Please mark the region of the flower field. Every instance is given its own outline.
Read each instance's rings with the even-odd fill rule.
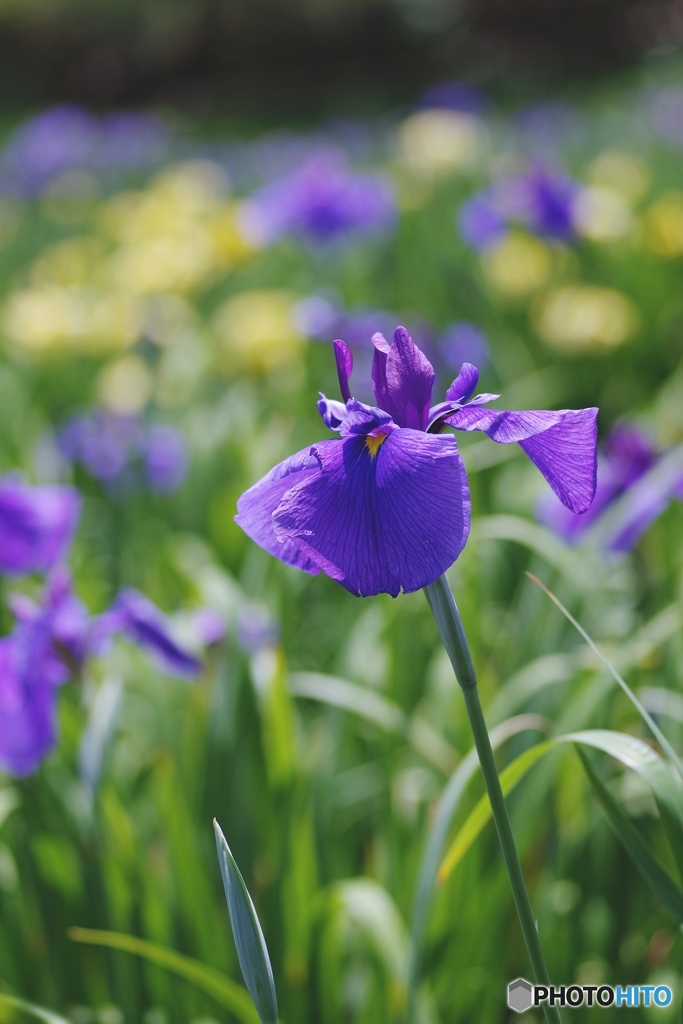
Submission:
[[[508,982],[532,975],[472,740],[465,703],[432,613],[435,581],[446,573],[469,640],[484,711],[550,976],[557,985],[670,985],[673,1003],[630,1010],[632,1021],[678,1021],[683,997],[683,793],[678,756],[683,756],[683,70],[674,59],[579,93],[511,105],[463,83],[445,83],[371,122],[337,119],[311,129],[255,132],[248,139],[160,112],[95,113],[63,104],[11,123],[0,149],[0,1023],[23,1019],[15,997],[78,1024],[257,1024],[234,943],[212,825],[217,819],[259,915],[283,1024],[485,1024],[543,1020],[540,1007],[518,1017],[505,1005]],[[398,446],[405,482],[372,492],[369,478]],[[562,1012],[588,1021],[590,1009]]]

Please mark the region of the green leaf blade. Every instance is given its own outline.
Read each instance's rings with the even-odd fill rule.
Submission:
[[[241,874],[218,823],[214,820],[218,856],[238,958],[245,982],[256,1008],[261,1024],[277,1024],[278,1016],[276,995],[272,969],[265,941],[256,911]]]
[[[683,926],[683,892],[650,851],[637,829],[630,823],[598,776],[585,753],[577,742],[575,749],[581,761],[594,794],[601,805],[610,826],[623,845],[627,853],[654,893],[676,922],[679,927]]]

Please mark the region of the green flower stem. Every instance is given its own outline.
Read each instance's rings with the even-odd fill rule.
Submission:
[[[443,642],[462,690],[478,756],[484,778],[517,912],[536,983],[546,985],[551,984],[522,871],[479,696],[476,676],[463,625],[446,577],[442,576],[432,584],[425,588],[426,597],[437,622]],[[547,1024],[562,1024],[558,1008],[542,1004]]]

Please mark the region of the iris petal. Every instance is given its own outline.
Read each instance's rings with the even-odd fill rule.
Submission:
[[[516,412],[493,410],[469,405],[455,413],[445,421],[454,428],[470,431],[482,431],[499,444],[517,442],[538,468],[561,501],[573,512],[580,513],[588,509],[595,493],[597,466],[597,409],[546,411],[541,410]]]
[[[469,363],[465,362],[461,367],[460,371],[456,379],[451,384],[446,393],[446,401],[463,402],[475,391],[479,378],[479,371],[475,366]]]
[[[237,502],[238,513],[235,517],[236,522],[252,540],[271,554],[288,564],[314,575],[319,574],[320,568],[293,540],[278,540],[273,529],[272,515],[285,493],[297,484],[320,472],[320,459],[308,447],[280,463],[242,495]],[[323,443],[316,448],[325,447]]]
[[[394,334],[393,343],[387,354],[385,340],[381,338],[382,345],[374,336],[375,351],[373,363],[373,382],[378,405],[387,412],[399,426],[424,431],[427,425],[433,384],[435,377],[432,365],[414,343],[406,328],[398,327]]]
[[[470,525],[470,499],[466,475],[454,438],[404,429],[391,431],[373,458],[363,437],[349,437],[314,446],[322,468],[286,492],[272,518],[277,536],[307,552],[324,570],[353,593],[364,596],[385,592],[395,597],[401,591],[415,591],[434,581],[455,561],[466,543]]]
[[[349,385],[349,380],[352,373],[353,365],[353,357],[347,345],[342,340],[338,339],[333,342],[333,346],[338,376],[341,394],[344,402],[347,402],[351,396]]]

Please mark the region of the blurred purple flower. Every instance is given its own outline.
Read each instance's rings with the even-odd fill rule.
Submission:
[[[489,98],[483,89],[470,83],[458,81],[448,81],[433,86],[427,89],[422,96],[421,105],[427,107],[445,108],[472,114],[481,114],[489,104]]]
[[[227,633],[227,624],[225,616],[212,607],[203,607],[190,612],[190,619],[191,627],[203,645],[208,647],[218,643],[224,639]]]
[[[92,619],[85,605],[73,592],[71,574],[66,564],[58,564],[48,573],[40,605],[22,594],[11,594],[9,600],[10,607],[19,623],[27,626],[41,622],[47,625],[55,653],[73,669],[79,669],[89,654],[98,653],[96,635],[92,625],[97,621]]]
[[[156,605],[136,589],[128,588],[120,592],[110,610],[101,617],[104,630],[110,633],[120,632],[144,649],[162,670],[172,675],[192,678],[203,670],[201,661],[181,648],[173,637],[171,628],[167,618]]]
[[[377,407],[368,406],[351,397],[352,354],[343,341],[333,342],[342,402],[321,397],[317,407],[325,424],[341,437],[311,446],[284,460],[238,499],[236,521],[257,544],[286,563],[316,576],[321,570],[358,597],[385,592],[393,596],[423,588],[443,574],[462,552],[470,531],[470,499],[467,478],[454,437],[441,434],[446,425],[465,431],[482,431],[497,443],[519,443],[563,503],[578,513],[589,507],[595,493],[597,409],[511,412],[482,407],[499,396],[484,394],[472,397],[480,375],[474,366],[466,363],[446,393],[446,400],[430,408],[434,369],[403,327],[398,327],[391,346],[382,335],[374,335],[373,382]]]
[[[125,468],[138,441],[140,430],[136,420],[129,417],[117,416],[98,410],[89,414],[77,416],[70,420],[60,433],[58,439],[59,448],[64,456],[71,462],[80,462],[88,472],[97,479],[104,482],[111,481],[119,477]]]
[[[465,363],[471,363],[483,368],[487,365],[489,357],[489,346],[485,335],[470,322],[460,321],[450,325],[440,337],[437,344],[438,350],[442,360],[449,369],[456,370]]]
[[[280,625],[271,613],[261,605],[253,603],[247,603],[240,612],[237,625],[237,639],[240,646],[245,652],[252,654],[267,646],[271,646],[276,643],[280,635]]]
[[[656,136],[678,146],[683,146],[683,88],[669,87],[656,93],[652,102],[650,123]]]
[[[0,572],[12,575],[22,575],[34,572],[45,572],[65,555],[72,541],[81,514],[81,497],[73,487],[53,485],[29,486],[16,477],[9,476],[0,481]]]
[[[512,121],[521,129],[526,144],[535,152],[550,152],[563,144],[574,143],[580,140],[582,133],[582,124],[578,109],[569,103],[560,101],[542,101],[525,107],[516,114]]]
[[[132,169],[143,169],[161,162],[168,154],[170,146],[170,133],[167,125],[158,117],[144,112],[134,111],[125,111],[107,114],[101,117],[99,124],[99,135],[94,164],[102,168],[117,167]]]
[[[468,198],[460,207],[457,213],[456,222],[459,234],[468,245],[475,249],[482,249],[494,244],[502,238],[506,229],[506,221],[497,207],[493,196],[488,192],[479,192]]]
[[[268,244],[290,233],[297,234],[314,243],[330,243],[355,232],[367,235],[385,231],[392,227],[396,218],[396,203],[393,188],[389,180],[378,174],[351,173],[342,155],[334,151],[322,151],[309,158],[303,166],[289,175],[269,183],[252,195],[243,208],[242,227],[248,237],[257,244]]]
[[[624,424],[615,428],[607,440],[598,462],[598,473],[595,499],[589,510],[579,515],[574,514],[557,502],[553,495],[544,495],[537,505],[537,517],[570,544],[578,543],[590,529],[602,519],[619,498],[634,491],[637,484],[647,483],[646,475],[662,462],[663,454],[657,452],[649,437],[634,425]],[[683,474],[675,474],[650,483],[630,506],[626,515],[604,539],[606,549],[612,551],[626,551],[633,547],[642,534],[666,508],[672,499],[683,500]]]
[[[58,439],[59,450],[68,461],[80,463],[93,476],[112,490],[126,490],[135,485],[140,474],[136,463],[142,460],[144,481],[151,490],[166,493],[177,489],[185,478],[188,466],[188,450],[182,434],[170,425],[157,424],[145,429],[135,418],[118,416],[98,410],[75,417],[61,430]]]
[[[561,239],[568,239],[573,234],[573,210],[578,188],[575,182],[563,175],[549,173],[537,166],[528,179],[531,212],[530,225],[538,233]]]
[[[24,776],[32,773],[56,743],[56,703],[58,687],[67,680],[68,669],[55,650],[54,641],[58,635],[69,645],[75,638],[75,609],[68,609],[58,571],[54,577],[55,591],[47,596],[45,606],[39,606],[19,594],[12,600],[17,620],[13,633],[0,640],[0,768],[15,776]]]
[[[140,440],[140,449],[145,467],[146,480],[151,490],[164,493],[176,490],[183,482],[186,476],[188,467],[188,453],[186,444],[182,434],[171,426],[159,424],[149,428]]]
[[[73,168],[143,168],[162,160],[168,149],[168,130],[159,118],[140,112],[104,115],[101,119],[74,105],[62,105],[50,109],[23,123],[11,136],[0,156],[0,191],[29,196],[40,192],[48,182],[63,171]]]

